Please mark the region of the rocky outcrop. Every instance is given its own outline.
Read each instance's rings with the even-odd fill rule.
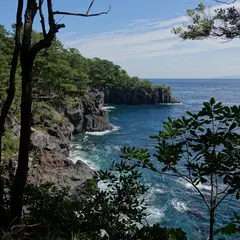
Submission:
[[[70,187],[70,193],[73,194],[77,192],[88,179],[92,178],[95,173],[92,169],[81,161],[77,161],[76,164],[67,158],[69,153],[70,140],[72,137],[72,133],[74,129],[73,125],[67,120],[66,120],[58,126],[56,126],[52,129],[48,129],[46,133],[46,131],[33,130],[31,136],[32,161],[30,162],[28,179],[30,183],[37,184],[49,182],[54,184],[57,186],[66,187],[66,186]]]
[[[104,102],[110,104],[126,104],[130,105],[145,104],[151,104],[172,103],[179,103],[179,101],[173,96],[170,88],[168,87],[157,87],[147,88],[141,87],[132,89],[118,88],[114,87],[114,88],[105,87],[107,88],[103,88],[99,89],[104,93]]]
[[[84,163],[80,161],[77,161],[76,164],[66,158],[66,156],[60,152],[54,151],[43,150],[38,156],[32,164],[29,173],[28,178],[30,183],[37,184],[49,182],[54,184],[57,186],[66,187],[70,187],[70,193],[73,194],[79,191],[84,184],[87,180],[92,178],[95,172],[91,169]]]
[[[38,130],[32,127],[31,140],[30,144],[31,148],[29,163],[28,182],[36,185],[49,182],[54,184],[58,187],[70,187],[70,194],[74,194],[82,190],[87,180],[92,178],[95,173],[91,168],[84,163],[80,161],[73,163],[68,157],[70,142],[74,128],[72,124],[65,118],[65,121],[58,125],[53,126],[44,130]],[[17,135],[19,135],[19,130],[20,128],[19,123],[9,116],[7,122],[7,127]],[[16,173],[18,156],[16,155],[9,160],[9,176],[14,177]]]
[[[74,133],[80,133],[88,131],[91,132],[110,130],[112,129],[112,127],[109,123],[109,121],[108,112],[102,108],[104,104],[104,93],[95,89],[91,89],[89,93],[82,97],[80,101],[74,104],[71,108],[67,108],[65,111],[65,115],[73,125],[74,127]]]

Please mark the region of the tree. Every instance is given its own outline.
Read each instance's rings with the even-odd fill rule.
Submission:
[[[212,13],[208,14],[206,6],[201,2],[195,9],[191,10],[187,10],[187,15],[190,19],[191,24],[185,28],[181,27],[175,28],[172,31],[184,40],[190,39],[191,40],[200,40],[208,38],[218,38],[229,41],[240,37],[240,11],[234,7],[220,8],[215,9]],[[223,1],[216,1],[218,2],[227,3]],[[236,2],[232,1],[231,3]]]
[[[2,208],[3,204],[3,196],[4,186],[3,171],[2,150],[2,139],[4,132],[4,128],[6,119],[13,101],[15,94],[15,77],[17,69],[19,55],[20,51],[21,43],[21,38],[22,20],[23,0],[19,0],[18,5],[16,17],[16,21],[15,40],[15,45],[12,58],[10,71],[9,78],[9,87],[7,91],[7,96],[6,100],[3,104],[1,111],[0,120],[0,207],[0,226],[4,220],[4,209]]]
[[[32,0],[27,0],[26,4],[24,24],[22,22],[22,17],[24,2],[23,0],[18,0],[17,18],[16,22],[15,45],[9,80],[9,89],[7,93],[7,99],[2,108],[0,122],[0,136],[1,138],[4,130],[4,123],[14,97],[15,89],[15,76],[19,55],[22,73],[22,86],[21,109],[21,125],[20,142],[18,158],[18,166],[14,182],[12,187],[11,214],[11,218],[15,220],[20,218],[22,213],[23,195],[24,187],[26,182],[28,169],[28,162],[30,145],[31,125],[32,88],[33,82],[33,67],[36,56],[41,51],[50,47],[54,39],[56,34],[60,29],[65,27],[65,25],[56,23],[55,19],[55,15],[68,15],[86,17],[97,16],[108,13],[110,9],[106,12],[90,14],[90,11],[94,3],[94,0],[92,0],[85,14],[81,13],[54,11],[53,10],[52,0],[38,0],[40,1]],[[42,29],[43,38],[37,42],[33,42],[33,28],[34,20],[37,14],[39,13]],[[44,2],[46,6],[48,18],[48,29],[47,31],[43,10],[44,12]],[[23,30],[21,33],[22,25],[23,25]]]
[[[150,169],[159,174],[164,174],[181,178],[191,184],[198,193],[206,207],[209,214],[209,239],[213,240],[215,231],[214,227],[216,210],[223,201],[231,194],[235,194],[238,200],[240,197],[240,151],[239,147],[240,141],[239,129],[240,125],[240,106],[232,106],[234,107],[223,106],[221,102],[217,103],[216,103],[213,97],[209,102],[204,102],[204,106],[200,112],[196,113],[187,112],[187,117],[184,116],[176,120],[168,118],[168,122],[164,122],[164,130],[160,131],[158,135],[153,137],[157,141],[156,152],[153,156],[161,165],[154,165],[151,159],[151,154],[145,149],[136,150],[135,148],[122,148],[123,153],[122,158],[126,159],[135,160],[140,166]],[[198,185],[207,183],[210,187],[210,198],[207,197]]]

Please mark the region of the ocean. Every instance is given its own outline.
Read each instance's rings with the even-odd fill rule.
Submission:
[[[175,105],[143,105],[133,106],[121,105],[108,107],[110,122],[115,126],[114,131],[108,131],[96,133],[89,133],[77,135],[73,142],[75,149],[69,157],[73,160],[82,160],[93,168],[98,169],[107,169],[113,161],[119,161],[120,150],[121,146],[135,146],[138,148],[148,148],[152,153],[154,150],[155,140],[148,137],[157,134],[162,127],[162,122],[167,120],[167,117],[177,118],[183,116],[186,111],[196,112],[200,110],[204,101],[208,101],[212,97],[226,105],[240,105],[240,80],[232,79],[151,79],[153,84],[163,84],[170,86],[174,95],[182,103]],[[150,214],[148,218],[149,223],[159,222],[162,226],[173,227],[180,227],[188,234],[188,239],[201,240],[207,239],[208,222],[208,218],[206,209],[196,192],[184,181],[166,176],[160,176],[147,170],[142,170],[143,174],[142,180],[149,188],[146,197],[149,207],[148,211]],[[239,210],[240,203],[229,197],[217,212],[217,226],[228,220],[230,213],[237,209]],[[206,185],[201,185],[202,191],[208,196],[210,188]]]

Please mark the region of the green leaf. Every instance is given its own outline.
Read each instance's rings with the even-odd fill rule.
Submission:
[[[212,108],[211,107],[209,103],[208,102],[204,102],[203,105],[208,109]]]
[[[168,168],[168,166],[164,166],[166,167],[162,168],[162,172],[166,172]]]
[[[210,99],[210,104],[212,105],[216,103],[214,102],[216,102],[214,98],[213,97]]]

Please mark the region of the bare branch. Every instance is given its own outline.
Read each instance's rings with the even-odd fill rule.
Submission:
[[[42,7],[44,0],[39,0],[39,11],[40,19],[42,20],[40,20],[42,27],[42,29],[44,37],[45,39],[47,32],[46,34],[46,29],[44,15],[43,14]]]
[[[52,0],[47,0],[48,14],[48,21],[50,29],[49,31],[51,31],[55,28],[55,24],[53,11],[52,4]]]
[[[53,14],[56,15],[68,15],[73,16],[88,17],[93,17],[102,15],[107,14],[110,12],[111,8],[111,5],[108,10],[104,12],[101,12],[92,14],[88,14],[78,13],[68,12],[54,11]]]
[[[226,193],[218,202],[215,206],[214,209],[216,209],[226,197],[230,195],[231,194]]]
[[[217,196],[219,196],[225,193],[226,193],[229,188],[229,186],[227,187],[222,191],[218,193],[217,192]]]
[[[88,15],[93,5],[95,0],[92,0],[86,13]]]
[[[55,37],[55,33],[58,32],[59,29],[64,28],[65,28],[65,25],[63,24],[56,24],[53,30],[51,30],[50,28],[49,33],[47,33],[45,38],[41,40],[34,45],[32,47],[29,51],[29,53],[31,57],[35,57],[37,53],[41,51],[41,50],[45,48],[49,48],[50,47],[52,42]]]

